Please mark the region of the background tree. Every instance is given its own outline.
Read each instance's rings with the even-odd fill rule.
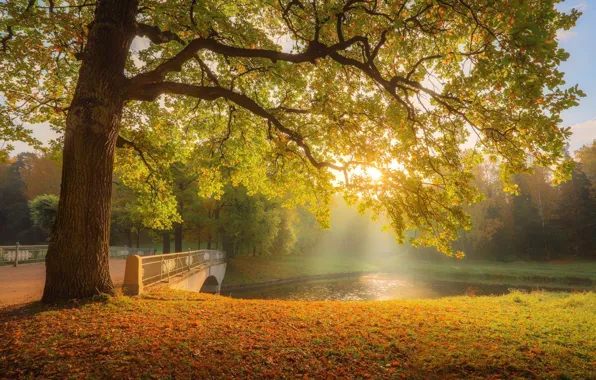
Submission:
[[[25,185],[27,198],[31,200],[40,195],[49,194],[58,195],[60,191],[61,173],[61,163],[54,159],[48,154],[41,154],[37,155],[28,155],[24,165],[20,172],[21,177]]]
[[[45,240],[47,236],[43,231],[33,225],[30,215],[27,194],[27,187],[21,175],[34,155],[33,153],[22,153],[4,165],[0,165],[0,243],[13,245],[17,241],[23,244],[30,244]]]
[[[590,144],[586,145],[582,147],[576,152],[576,156],[581,166],[581,171],[584,172],[593,185],[591,189],[592,197],[596,198],[596,178],[596,139]]]
[[[461,249],[467,253],[471,259],[472,258],[487,254],[491,247],[491,243],[499,231],[502,230],[507,220],[511,221],[506,199],[508,195],[503,190],[498,177],[499,173],[498,166],[494,163],[486,160],[474,168],[475,185],[484,196],[482,201],[471,206],[467,210],[471,217],[473,228],[468,231],[461,231],[460,235]],[[505,239],[501,236],[499,240],[502,243],[511,241],[511,239]],[[513,247],[508,247],[509,251]]]
[[[184,222],[184,236],[187,241],[195,241],[197,244],[197,249],[201,249],[217,229],[218,228],[214,225],[215,221],[210,217],[212,214],[209,204],[209,200],[197,197],[189,203],[188,208]]]
[[[563,76],[556,68],[568,55],[557,46],[556,31],[572,28],[580,12],[560,13],[550,1],[535,0],[513,4],[509,2],[446,0],[386,1],[322,0],[273,2],[118,0],[42,2],[19,0],[0,3],[2,42],[0,92],[3,97],[1,127],[20,140],[31,135],[16,133],[19,123],[49,121],[53,127],[64,130],[63,171],[59,210],[47,257],[44,302],[113,292],[108,263],[111,186],[116,146],[125,149],[117,165],[128,168],[138,187],[151,186],[154,202],[164,199],[163,209],[176,216],[173,189],[162,189],[163,180],[151,174],[149,152],[167,160],[187,159],[193,145],[201,145],[205,170],[202,180],[204,192],[221,193],[223,183],[218,178],[222,166],[234,168],[232,182],[272,196],[293,193],[292,203],[306,203],[325,224],[331,194],[339,190],[360,201],[376,216],[383,213],[402,241],[407,228],[418,228],[416,244],[434,245],[449,254],[458,229],[471,225],[461,206],[480,199],[472,184],[471,169],[481,158],[461,151],[471,131],[478,138],[478,150],[501,157],[502,179],[531,170],[526,156],[533,156],[536,164],[558,167],[557,181],[570,174],[570,166],[561,152],[570,131],[560,126],[560,112],[576,104],[582,93],[575,87],[563,88]],[[344,182],[338,183],[329,169],[344,173]],[[383,175],[381,179],[368,175],[370,167]]]
[[[297,239],[297,234],[295,226],[297,219],[295,211],[286,209],[279,209],[279,221],[278,230],[273,242],[271,250],[276,254],[287,255],[293,253]]]
[[[113,232],[124,234],[126,237],[126,244],[129,248],[135,246],[139,249],[141,233],[146,227],[142,220],[147,217],[144,213],[142,208],[138,201],[138,196],[130,189],[120,184],[116,184],[112,204],[112,221],[111,226]],[[133,245],[133,233],[136,238]]]
[[[232,257],[238,255],[249,255],[253,256],[270,253],[279,230],[280,218],[280,211],[273,202],[269,201],[262,195],[250,195],[245,187],[235,186],[227,186],[222,200],[227,207],[221,210],[220,220],[222,239],[225,243],[224,248]]]
[[[591,191],[594,187],[596,182],[590,181],[589,177],[582,169],[582,164],[572,174],[572,179],[561,185],[560,192],[560,200],[557,205],[557,222],[556,227],[553,233],[561,239],[563,247],[558,250],[559,256],[570,256],[574,258],[592,259],[596,258],[596,200]]]
[[[49,234],[54,226],[58,207],[58,197],[52,194],[48,194],[44,195],[39,195],[29,202],[29,206],[31,214],[31,219],[35,225]]]

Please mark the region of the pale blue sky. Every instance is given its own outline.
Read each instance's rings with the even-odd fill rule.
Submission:
[[[568,0],[558,7],[563,10],[568,11],[572,8],[580,9],[583,13],[574,29],[559,34],[560,45],[571,54],[569,60],[562,65],[561,69],[564,73],[568,85],[578,84],[587,96],[581,100],[579,106],[563,113],[563,124],[571,127],[574,134],[570,140],[570,147],[572,151],[596,139],[596,0]],[[45,143],[56,136],[44,123],[39,125],[29,126],[34,132],[35,136]],[[15,154],[31,150],[27,145],[20,143],[15,143]]]
[[[561,9],[579,8],[583,14],[575,28],[559,35],[560,45],[571,54],[567,62],[562,64],[561,69],[565,74],[565,79],[569,85],[576,84],[588,95],[581,100],[579,106],[567,111],[563,115],[564,125],[571,126],[574,134],[570,142],[571,151],[596,139],[596,0],[570,0],[561,5]]]

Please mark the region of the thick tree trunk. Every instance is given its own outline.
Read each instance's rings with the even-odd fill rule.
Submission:
[[[54,229],[50,242],[46,262],[46,281],[42,301],[49,302],[66,299],[90,297],[102,293],[112,294],[114,290],[109,271],[109,249],[113,156],[126,97],[126,79],[124,75],[125,62],[136,28],[135,19],[138,0],[99,0],[84,52],[77,85],[66,121],[63,158],[62,181],[59,206]]]
[[[175,252],[182,252],[183,233],[182,224],[178,222],[175,226],[174,236],[175,242]]]
[[[226,253],[228,257],[234,257],[235,253],[233,240],[228,236],[226,234],[222,234],[222,248]]]

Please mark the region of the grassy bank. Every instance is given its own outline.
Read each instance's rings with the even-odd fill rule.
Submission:
[[[403,264],[402,268],[398,266],[394,269],[403,271],[413,270],[421,274],[425,274],[434,278],[443,279],[457,279],[461,281],[540,285],[544,286],[563,287],[596,288],[596,262],[548,263],[525,262],[509,263],[487,262],[469,262],[465,261],[454,261],[450,263],[439,263],[414,261]]]
[[[461,297],[432,300],[369,302],[319,302],[247,301],[195,293],[161,291],[138,299],[121,297],[80,305],[76,304],[50,309],[34,304],[18,309],[0,311],[0,365],[6,377],[89,377],[93,378],[284,377],[327,377],[492,378],[510,377],[543,378],[590,378],[596,374],[596,294],[512,294],[500,297]]]
[[[435,262],[428,262],[398,257],[371,258],[367,259],[352,257],[322,256],[266,256],[262,257],[242,257],[229,260],[224,285],[249,284],[295,277],[371,271],[404,273],[408,275],[426,277],[436,279],[474,282],[503,283],[515,285],[566,287],[593,289],[596,285],[596,262],[585,262],[561,264],[537,263],[488,263],[468,262],[464,260],[454,260]]]

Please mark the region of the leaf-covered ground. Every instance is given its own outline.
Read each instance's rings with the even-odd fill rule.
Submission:
[[[358,302],[320,302],[248,301],[195,293],[161,290],[138,299],[120,297],[50,308],[36,304],[0,311],[0,377],[72,377],[111,378],[201,378],[205,377],[244,378],[367,378],[405,377],[410,378],[596,378],[596,293],[577,294],[517,293],[499,297],[460,297],[435,300]]]

